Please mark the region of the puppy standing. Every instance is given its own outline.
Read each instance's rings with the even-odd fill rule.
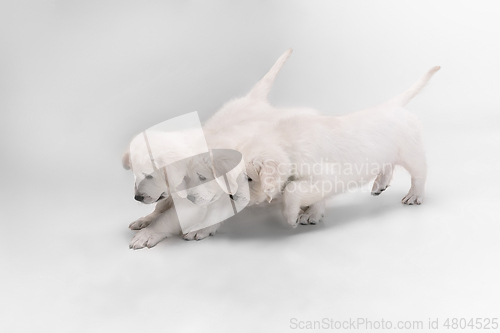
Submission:
[[[411,175],[411,187],[408,193],[401,201],[406,205],[420,205],[424,200],[426,176],[426,162],[420,134],[420,124],[416,116],[403,108],[412,98],[416,96],[440,67],[433,67],[407,91],[380,106],[338,117],[330,116],[305,115],[292,117],[280,121],[271,132],[258,133],[252,142],[238,148],[249,162],[247,169],[250,177],[258,181],[251,182],[252,199],[250,204],[269,200],[283,193],[283,213],[289,225],[316,223],[324,213],[324,197],[345,191],[354,184],[358,186],[376,177],[371,193],[376,196],[386,189],[390,182],[395,164],[403,166]],[[303,212],[300,207],[309,207]]]

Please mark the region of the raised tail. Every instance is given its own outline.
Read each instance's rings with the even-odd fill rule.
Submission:
[[[436,66],[425,72],[427,73],[423,76],[405,92],[391,99],[386,103],[396,106],[404,106],[421,91],[431,78],[440,68],[440,66]]]
[[[246,96],[250,98],[259,100],[263,100],[267,99],[268,94],[272,87],[276,77],[278,73],[293,51],[290,47],[286,52],[281,55],[273,66],[269,71],[252,89]]]

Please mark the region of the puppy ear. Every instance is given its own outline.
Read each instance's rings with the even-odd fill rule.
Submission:
[[[131,169],[130,160],[130,152],[128,151],[126,151],[123,156],[122,159],[122,165],[125,170],[129,170]]]

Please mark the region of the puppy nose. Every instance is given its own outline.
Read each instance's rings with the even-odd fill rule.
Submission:
[[[144,196],[140,195],[135,195],[134,199],[140,202],[142,202],[144,200]]]
[[[187,196],[187,199],[194,203],[195,203],[196,198],[195,197],[194,195],[190,194]]]

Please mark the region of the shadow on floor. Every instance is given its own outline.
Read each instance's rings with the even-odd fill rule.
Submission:
[[[219,230],[215,237],[219,238],[234,239],[252,239],[257,238],[265,240],[274,240],[284,237],[288,237],[295,236],[307,233],[322,232],[327,232],[326,229],[338,228],[348,224],[354,223],[393,212],[398,210],[412,207],[405,206],[400,203],[402,193],[392,193],[388,192],[378,197],[374,197],[365,193],[357,193],[352,196],[352,200],[338,200],[341,202],[336,202],[334,198],[330,200],[323,221],[316,225],[298,225],[295,229],[287,224],[281,214],[281,209],[279,205],[264,208],[256,207],[249,207],[239,214],[227,220]]]
[[[402,209],[412,209],[416,207],[401,205],[400,200],[404,195],[397,191],[389,192],[389,191],[378,197],[374,197],[366,193],[347,194],[338,198],[333,198],[328,201],[324,220],[316,225],[299,225],[294,229],[286,223],[281,213],[281,206],[280,202],[268,205],[248,207],[238,214],[225,221],[223,225],[217,232],[215,236],[206,238],[201,242],[222,240],[229,241],[250,240],[275,241],[285,237],[296,237],[303,234],[321,232],[333,232],[329,229],[339,228],[349,224],[364,222],[372,218],[392,213]],[[166,242],[172,247],[186,242],[179,236],[162,241],[160,246],[167,246]],[[128,240],[134,235],[128,230],[124,236]]]

